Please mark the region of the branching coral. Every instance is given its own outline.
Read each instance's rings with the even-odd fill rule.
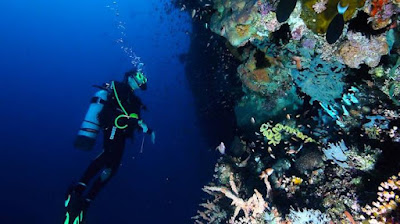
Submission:
[[[346,154],[345,154],[348,150],[348,149],[343,140],[336,144],[330,143],[329,142],[329,147],[324,149],[323,151],[328,160],[332,160],[333,161],[341,167],[343,168],[347,168],[351,167],[348,164],[348,158]]]
[[[386,78],[384,84],[381,89],[386,95],[388,95],[391,100],[398,106],[400,105],[400,58],[398,58],[396,64],[390,68],[389,68],[385,70],[383,68],[373,71],[374,74],[378,74],[378,78],[382,77]]]
[[[257,224],[257,220],[264,214],[264,210],[269,207],[268,206],[263,197],[255,188],[253,196],[246,200],[244,200],[226,188],[224,187],[206,186],[202,189],[210,194],[213,194],[210,192],[220,192],[226,197],[232,200],[232,205],[235,206],[234,213],[230,220],[230,223],[234,223],[241,209],[244,213],[246,220],[250,221],[249,224]]]
[[[280,143],[282,139],[282,135],[281,132],[284,131],[289,134],[290,134],[294,135],[302,140],[306,143],[311,142],[315,142],[315,140],[308,136],[302,133],[299,129],[290,127],[291,126],[283,125],[280,123],[276,124],[273,128],[269,123],[265,124],[266,123],[262,124],[260,128],[260,132],[267,138],[268,142],[268,144],[276,146],[276,145]]]
[[[394,220],[400,218],[400,210],[398,209],[400,202],[400,173],[398,173],[397,176],[395,175],[389,178],[386,182],[382,182],[378,188],[378,199],[370,205],[365,206],[362,210],[369,216],[370,222],[368,223],[398,223],[399,220]]]
[[[291,69],[291,74],[295,82],[301,89],[305,93],[311,97],[310,105],[313,101],[317,101],[328,105],[333,103],[335,99],[340,98],[342,95],[344,86],[344,82],[342,81],[344,66],[337,62],[328,62],[321,59],[320,56],[317,56],[310,61],[312,62],[306,63],[303,67],[306,69],[302,71],[295,69]]]
[[[288,218],[292,223],[299,224],[306,224],[310,223],[327,224],[331,223],[331,221],[329,217],[325,214],[321,213],[322,212],[318,210],[308,209],[298,210],[298,211],[291,209]]]
[[[317,14],[324,12],[322,11],[326,10],[326,5],[328,2],[328,0],[321,0],[317,1],[313,6],[312,4],[312,7],[316,13],[319,13]]]

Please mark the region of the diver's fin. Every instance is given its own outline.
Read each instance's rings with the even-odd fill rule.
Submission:
[[[89,206],[89,201],[83,198],[71,198],[71,200],[66,208],[66,210],[64,224],[83,224],[85,221],[86,216],[86,212]]]
[[[297,0],[280,0],[277,7],[276,14],[278,22],[280,22],[280,23],[284,22],[289,18],[295,7],[297,2]]]
[[[70,191],[69,191],[66,197],[65,204],[66,211],[65,215],[64,224],[83,224],[86,216],[86,213],[88,206],[89,208],[90,200],[83,198],[81,194],[73,190],[72,190]]]
[[[334,43],[339,39],[342,34],[342,33],[344,26],[344,20],[343,15],[338,13],[331,22],[328,27],[326,34],[326,39],[329,44],[333,44]]]

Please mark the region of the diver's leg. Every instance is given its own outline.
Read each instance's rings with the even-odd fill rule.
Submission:
[[[117,172],[120,166],[121,161],[124,149],[124,144],[122,144],[117,147],[114,147],[113,151],[109,153],[108,154],[109,158],[106,163],[106,167],[100,175],[95,181],[92,186],[87,195],[87,199],[92,200],[94,200],[100,191],[110,180]]]
[[[93,178],[103,169],[106,164],[106,154],[108,153],[102,152],[88,167],[83,175],[80,180],[80,182],[82,182],[86,184],[88,184],[92,178]]]
[[[92,161],[77,184],[74,186],[73,190],[79,195],[81,195],[85,190],[90,181],[97,175],[98,175],[101,170],[105,167],[106,163],[106,157],[104,152],[102,152],[96,159]]]
[[[109,128],[104,130],[103,149],[104,149],[102,153],[92,162],[86,170],[83,176],[81,177],[80,182],[81,183],[86,187],[92,179],[100,173],[105,166],[109,157],[110,153],[112,153],[112,149],[110,146],[114,141],[109,138],[112,134],[112,130],[113,129]]]
[[[79,183],[73,185],[68,189],[65,202],[66,214],[64,224],[72,224],[81,223],[86,215],[86,211],[89,206],[90,201],[83,197],[82,195],[86,188],[86,186],[90,181],[95,176],[105,167],[106,163],[106,153],[102,152],[87,168]]]

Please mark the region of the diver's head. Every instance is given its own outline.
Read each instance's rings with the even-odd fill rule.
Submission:
[[[125,83],[127,83],[132,89],[133,90],[139,89],[146,90],[147,88],[147,79],[143,73],[143,72],[137,70],[137,69],[133,69],[125,73],[124,82]]]

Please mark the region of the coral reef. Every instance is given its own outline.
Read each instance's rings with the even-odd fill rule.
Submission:
[[[293,68],[291,74],[293,78],[295,83],[300,87],[302,91],[311,97],[310,103],[312,104],[313,101],[317,101],[326,104],[330,104],[334,102],[334,100],[340,98],[342,95],[344,87],[344,84],[342,80],[344,66],[337,62],[329,62],[322,60],[318,55],[308,63],[304,63],[304,67],[307,68],[302,71]],[[325,91],[319,91],[322,87]]]
[[[316,223],[325,224],[329,224],[331,221],[329,217],[318,210],[308,209],[305,209],[297,211],[291,209],[289,215],[288,213],[288,218],[292,223],[301,224]]]
[[[260,16],[258,12],[258,7],[254,4],[254,0],[246,0],[248,1],[240,0],[225,1],[223,0],[215,0],[214,5],[217,11],[212,17],[210,23],[212,31],[221,35],[227,38],[232,46],[243,46],[257,31],[252,25],[257,21]]]
[[[311,142],[315,142],[315,140],[308,136],[304,134],[299,130],[297,128],[293,128],[289,126],[285,125],[283,125],[279,123],[272,127],[270,124],[264,124],[266,123],[262,124],[260,128],[260,132],[265,136],[268,142],[268,144],[274,145],[275,146],[281,142],[282,138],[281,130],[289,134],[294,135],[306,143]]]
[[[387,42],[386,35],[375,36],[368,38],[360,33],[349,32],[347,35],[347,40],[342,43],[338,51],[339,57],[343,62],[351,68],[359,68],[361,64],[365,64],[371,67],[376,67],[379,63],[382,55],[385,55],[389,53],[389,50]]]
[[[325,5],[326,9],[325,9],[319,13],[315,10],[315,5],[321,1],[319,0],[302,0],[302,12],[301,16],[307,25],[307,27],[316,33],[326,33],[329,24],[338,12],[337,11],[337,4],[341,1],[337,0],[332,0],[328,1]],[[347,1],[342,1],[343,5],[348,5],[348,8],[345,13],[344,16],[345,21],[347,21],[353,17],[359,9],[360,9],[364,6],[365,0],[345,0]]]
[[[399,0],[297,0],[293,11],[282,16],[288,20],[278,23],[280,0],[206,0],[196,12],[204,17],[198,19],[211,35],[210,40],[226,42],[226,52],[239,61],[229,73],[219,69],[218,75],[226,77],[237,77],[243,85],[239,86],[243,94],[233,102],[236,119],[235,140],[231,143],[225,142],[226,150],[216,164],[214,178],[203,190],[209,195],[194,218],[196,223],[359,223],[397,223],[399,217],[398,176],[392,177],[378,188],[378,201],[372,203],[370,186],[378,185],[382,180],[382,174],[400,170],[398,162],[400,137],[400,63]],[[343,20],[338,30],[339,38],[333,43],[327,41],[327,30],[335,16]],[[338,4],[346,9],[343,14],[338,12]],[[224,38],[214,38],[216,34]]]
[[[333,161],[341,167],[343,168],[347,168],[351,167],[348,164],[348,158],[346,154],[346,153],[348,150],[343,140],[336,144],[329,143],[328,148],[323,149],[323,151],[328,160],[332,160]]]
[[[390,177],[386,182],[382,182],[378,188],[378,196],[377,201],[372,202],[372,205],[366,205],[362,210],[368,215],[369,223],[396,223],[400,222],[400,211],[399,207],[400,201],[400,172],[398,174]]]

